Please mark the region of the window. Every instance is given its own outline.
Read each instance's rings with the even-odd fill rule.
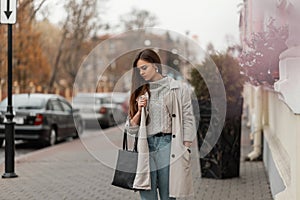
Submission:
[[[69,114],[72,110],[72,108],[67,102],[61,101],[60,102],[65,112],[69,112]]]
[[[59,101],[57,100],[51,100],[50,103],[52,105],[49,107],[53,109],[51,110],[58,111],[63,111],[63,109]]]

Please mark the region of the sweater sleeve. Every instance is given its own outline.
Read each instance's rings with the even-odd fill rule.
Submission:
[[[125,129],[126,129],[128,134],[134,136],[136,136],[138,134],[139,126],[140,125],[134,125],[134,126],[130,124],[130,119],[128,116],[125,124]]]
[[[189,89],[187,86],[183,86],[182,91],[182,113],[183,119],[182,117],[183,127],[183,137],[184,141],[188,141],[192,142],[195,139],[196,135],[196,131],[195,118],[194,114],[193,109],[190,92],[189,93]]]

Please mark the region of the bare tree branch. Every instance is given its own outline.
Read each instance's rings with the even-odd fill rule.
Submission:
[[[65,42],[67,33],[68,33],[65,28],[67,25],[69,18],[69,16],[68,16],[65,22],[63,29],[64,31],[62,35],[61,40],[59,44],[58,51],[56,56],[55,61],[51,74],[49,85],[50,88],[52,88],[56,78],[59,64],[61,59],[63,50],[63,46]]]
[[[74,82],[78,69],[84,55],[88,54],[89,49],[88,49],[86,44],[89,40],[93,33],[97,32],[99,30],[98,28],[101,23],[99,16],[97,4],[100,1],[94,0],[79,1],[77,0],[69,0],[67,4],[65,4],[65,9],[67,14],[67,18],[62,29],[63,34],[61,42],[59,46],[57,54],[55,63],[52,70],[52,75],[49,84],[50,87],[53,87],[54,82],[59,78],[67,79],[70,85]]]
[[[30,18],[30,22],[31,21],[35,18],[36,14],[41,8],[43,5],[47,0],[42,0],[42,2],[39,2],[41,3],[37,6],[36,10],[35,8]]]

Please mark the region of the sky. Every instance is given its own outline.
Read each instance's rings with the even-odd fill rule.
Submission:
[[[238,26],[239,20],[239,12],[240,8],[239,4],[244,0],[177,0],[107,0],[105,5],[106,9],[103,19],[111,24],[118,24],[120,15],[128,13],[134,8],[147,10],[156,16],[159,23],[156,27],[173,31],[184,34],[188,31],[189,33],[188,37],[197,36],[197,41],[202,48],[206,49],[207,44],[211,42],[214,46],[216,50],[225,50],[228,44],[232,44],[240,43],[239,38],[239,30]],[[59,21],[60,17],[64,17],[63,12],[59,15],[56,13],[51,16],[50,20],[55,23]],[[60,3],[53,3],[57,0],[51,0],[51,4],[56,7]]]
[[[243,0],[178,0],[121,0],[109,0],[107,4],[108,11],[106,14],[110,22],[114,23],[118,22],[120,14],[127,13],[131,10],[132,7],[147,10],[155,15],[160,23],[157,27],[174,31],[183,34],[189,31],[189,38],[197,34],[198,42],[202,48],[206,48],[207,44],[210,42],[214,45],[216,50],[225,50],[229,43],[239,43],[239,30],[238,26],[239,20],[239,11],[240,7],[238,6]],[[230,42],[227,41],[229,37]]]

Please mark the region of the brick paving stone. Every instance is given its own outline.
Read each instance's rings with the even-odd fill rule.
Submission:
[[[7,200],[27,199],[34,200],[95,200],[139,200],[139,195],[137,192],[129,191],[112,186],[111,182],[114,170],[102,164],[89,153],[82,144],[80,140],[75,140],[70,142],[64,143],[48,148],[40,150],[18,158],[16,162],[16,172],[20,177],[12,179],[0,179],[0,199]],[[272,200],[269,185],[262,162],[245,162],[241,158],[240,174],[239,178],[226,179],[220,180],[214,179],[200,178],[194,180],[195,188],[195,196],[191,198],[182,198],[180,199],[204,200]],[[243,125],[242,150],[242,158],[251,150],[249,140],[247,139],[249,130]],[[112,136],[113,143],[120,144],[114,136]],[[0,165],[1,172],[4,172],[4,166]],[[115,130],[111,129],[112,133]]]

